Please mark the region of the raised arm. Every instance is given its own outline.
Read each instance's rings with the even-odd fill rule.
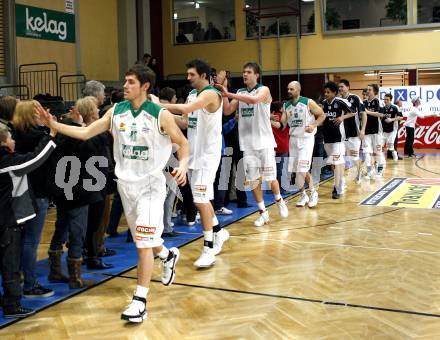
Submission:
[[[47,135],[44,135],[36,146],[34,150],[25,154],[13,153],[8,157],[2,157],[0,160],[0,173],[13,172],[17,176],[22,176],[29,173],[33,171],[44,163],[49,157],[55,148],[56,146],[52,138],[55,134],[51,132],[51,136]]]
[[[187,115],[192,112],[196,110],[206,108],[210,108],[208,107],[215,103],[219,103],[217,99],[219,95],[215,92],[211,90],[207,90],[202,92],[194,101],[188,103],[182,104],[169,104],[161,103],[161,106],[165,108],[170,112],[176,114]]]
[[[353,118],[356,113],[356,108],[347,101],[343,99],[342,99],[341,103],[343,112],[341,116],[336,118],[334,121],[335,126],[336,125],[340,125],[345,119]]]
[[[180,129],[182,130],[186,130],[188,127],[188,116],[186,115],[178,115],[172,114],[174,118],[175,122]]]
[[[227,91],[224,92],[223,95],[231,99],[235,99],[236,100],[241,101],[249,105],[253,104],[264,103],[270,103],[271,101],[271,95],[269,89],[266,87],[262,87],[258,92],[256,96],[252,96],[237,94],[231,93]]]
[[[35,106],[36,112],[39,116],[43,123],[52,129],[62,134],[73,138],[82,140],[86,140],[110,129],[111,124],[112,108],[107,111],[104,116],[86,127],[80,127],[72,126],[60,123],[56,121],[52,115],[48,112],[39,104]]]
[[[173,116],[169,111],[163,110],[160,114],[161,129],[169,136],[173,144],[179,145],[177,151],[179,162],[179,166],[173,170],[172,174],[175,178],[178,185],[186,184],[186,175],[188,167],[189,155],[189,144],[187,140],[177,125]]]
[[[226,97],[223,97],[223,114],[226,116],[228,116],[237,111],[239,102],[236,100],[228,101],[230,100]]]

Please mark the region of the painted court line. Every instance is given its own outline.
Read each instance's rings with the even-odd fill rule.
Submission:
[[[261,241],[268,241],[284,243],[306,244],[315,245],[320,245],[336,247],[340,247],[357,248],[371,250],[395,251],[410,253],[420,253],[436,255],[440,255],[440,252],[433,251],[417,250],[412,249],[390,248],[385,247],[365,246],[356,245],[348,244],[336,244],[323,242],[309,241],[291,241],[287,240],[266,238],[250,237],[238,236],[230,235],[231,238],[248,239],[256,240]]]

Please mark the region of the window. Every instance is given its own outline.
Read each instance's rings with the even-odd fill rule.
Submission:
[[[330,31],[354,29],[364,29],[407,25],[407,0],[365,0],[361,1],[345,0],[323,0],[323,9],[325,21],[325,30]]]
[[[231,40],[235,39],[235,0],[213,0],[195,1],[173,0],[173,6],[174,40],[175,44],[182,44],[224,40]]]
[[[292,13],[299,10],[297,9],[300,5],[301,17],[301,33],[315,33],[315,0],[304,0],[296,1],[280,0],[276,1],[270,0],[245,0],[245,6],[249,10],[246,14],[246,34],[248,38],[258,37],[258,30],[259,22],[258,17],[251,13],[258,13],[258,6],[260,1],[260,14],[264,16],[269,15],[273,15],[273,17],[267,17],[261,18],[261,36],[266,37],[277,36],[277,14],[282,13],[286,14],[290,12],[293,15],[279,16],[279,27],[280,35],[292,35],[296,34],[297,28],[297,23],[298,17]]]
[[[440,0],[418,0],[417,5],[417,23],[419,24],[440,23]]]

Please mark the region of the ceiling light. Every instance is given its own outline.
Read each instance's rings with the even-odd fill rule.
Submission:
[[[178,16],[177,12],[174,12],[173,18],[176,20],[178,17]]]
[[[408,74],[408,72],[401,71],[398,71],[394,72],[380,72],[380,74],[385,75],[397,75]]]
[[[246,3],[245,8],[250,8],[250,6],[251,5],[247,4]]]
[[[200,4],[196,1],[195,3],[195,7],[196,9],[200,8]]]

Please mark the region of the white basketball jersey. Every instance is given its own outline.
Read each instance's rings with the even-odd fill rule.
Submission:
[[[214,112],[209,112],[203,108],[190,113],[188,116],[188,126],[187,135],[190,147],[189,169],[206,169],[217,168],[221,158],[222,138],[222,125],[223,101],[221,100],[221,106]],[[212,86],[208,86],[198,93],[196,90],[191,91],[187,99],[188,103],[193,102],[201,92],[208,90],[215,91],[221,99],[221,94],[217,89]]]
[[[309,98],[303,97],[301,95],[296,103],[291,100],[284,103],[283,108],[286,113],[287,117],[287,122],[290,128],[289,132],[290,136],[301,137],[313,137],[316,133],[316,127],[311,133],[305,132],[305,128],[316,121],[314,115],[310,111],[308,106],[309,102]]]
[[[270,120],[270,103],[247,104],[239,100],[239,117],[238,121],[239,137],[239,142],[241,151],[254,150],[260,150],[270,148],[274,148],[277,146],[274,138]],[[264,88],[264,86],[258,83],[257,86],[250,91],[246,88],[239,89],[236,93],[241,95],[256,96],[260,90]]]
[[[134,110],[129,101],[124,101],[115,105],[113,109],[111,130],[114,138],[114,157],[116,162],[115,169],[115,173],[118,179],[127,182],[139,182],[147,180],[149,176],[153,176],[157,177],[164,176],[162,172],[167,163],[172,151],[172,144],[169,136],[162,132],[160,126],[160,115],[163,108],[149,101],[145,101],[138,110]]]

